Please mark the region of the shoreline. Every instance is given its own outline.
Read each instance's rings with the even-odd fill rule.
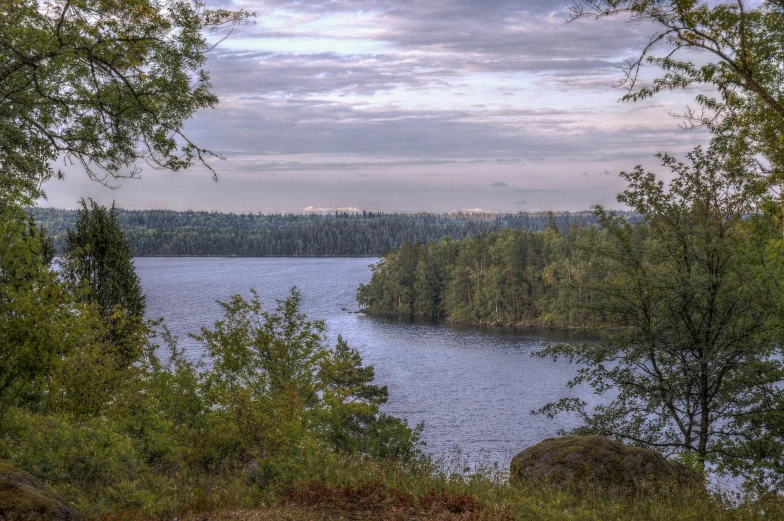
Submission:
[[[235,258],[252,259],[256,258],[260,259],[265,258],[294,258],[298,259],[315,258],[339,258],[346,259],[350,258],[363,259],[372,259],[381,258],[381,255],[265,255],[261,256],[257,255],[250,256],[240,255],[209,255],[196,254],[192,255],[135,255],[131,257],[135,259],[144,258]]]
[[[608,328],[598,330],[580,326],[553,326],[534,321],[514,324],[504,324],[476,321],[463,321],[451,319],[450,317],[436,317],[420,314],[409,314],[391,313],[371,312],[365,309],[360,309],[355,313],[361,313],[367,316],[374,317],[395,317],[400,318],[405,317],[411,319],[428,319],[437,322],[441,322],[452,325],[503,329],[508,328],[520,330],[533,329],[540,329],[552,331],[570,332],[586,334],[593,334],[598,335],[600,331],[606,331]]]

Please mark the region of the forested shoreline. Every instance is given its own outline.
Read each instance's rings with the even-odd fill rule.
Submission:
[[[585,278],[589,269],[588,262],[577,249],[577,244],[602,235],[601,230],[573,225],[563,233],[553,220],[548,228],[538,232],[510,229],[454,240],[448,237],[440,241],[404,243],[399,250],[389,252],[374,266],[371,282],[358,288],[357,298],[366,313],[380,315],[415,315],[446,319],[453,322],[480,325],[518,326],[538,326],[567,329],[587,326],[593,318],[577,300],[582,296],[570,290],[569,281]]]
[[[439,240],[446,236],[456,239],[486,234],[506,228],[533,231],[544,230],[552,221],[563,229],[576,225],[580,227],[596,226],[598,220],[589,212],[536,212],[511,214],[423,213],[416,214],[371,212],[323,214],[245,214],[160,210],[131,210],[115,209],[116,218],[130,245],[132,255],[138,257],[151,256],[328,257],[376,257],[399,247],[406,242]],[[53,240],[55,251],[59,254],[64,250],[67,230],[73,228],[77,211],[35,207],[31,212],[35,219]],[[629,213],[627,218],[634,220],[636,215]]]

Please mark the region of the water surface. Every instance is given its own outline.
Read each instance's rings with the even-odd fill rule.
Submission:
[[[365,363],[375,365],[377,383],[388,386],[390,397],[383,411],[407,419],[411,425],[424,421],[426,450],[437,456],[445,455],[455,446],[474,459],[481,455],[506,467],[515,453],[556,433],[561,428],[572,428],[575,420],[565,416],[550,420],[542,416],[531,416],[530,411],[560,397],[585,395],[585,390],[568,390],[565,385],[575,370],[567,362],[537,359],[530,355],[546,343],[583,339],[571,333],[556,331],[460,326],[419,319],[370,317],[359,313],[355,297],[357,286],[370,280],[372,259],[362,258],[136,258],[135,263],[147,300],[147,313],[150,318],[163,317],[192,358],[199,358],[202,346],[186,335],[211,324],[220,317],[220,308],[215,299],[227,299],[237,293],[248,295],[250,287],[258,290],[267,309],[274,307],[275,299],[286,298],[292,286],[297,286],[303,295],[303,311],[312,319],[324,319],[331,342],[341,335],[362,354]],[[581,396],[591,402],[592,396]]]

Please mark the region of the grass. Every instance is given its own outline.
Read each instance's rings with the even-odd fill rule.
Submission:
[[[88,519],[100,521],[158,521],[174,519],[200,521],[308,520],[355,520],[394,521],[415,519],[425,521],[635,521],[747,521],[784,519],[784,502],[780,496],[725,498],[699,490],[676,489],[610,494],[587,487],[568,490],[541,483],[523,489],[508,484],[506,469],[489,463],[468,466],[466,456],[457,451],[442,460],[423,458],[406,463],[340,455],[310,446],[294,458],[264,462],[259,471],[249,473],[243,461],[234,460],[205,466],[198,455],[183,449],[151,459],[159,451],[140,444],[105,419],[79,423],[19,411],[9,416],[0,439],[0,457],[42,479],[61,497],[76,506]]]
[[[626,521],[639,520],[662,521],[754,521],[784,519],[784,503],[777,496],[758,501],[747,498],[732,501],[703,491],[673,489],[648,493],[642,492],[626,495],[608,495],[599,490],[588,488],[565,490],[543,484],[523,489],[516,488],[495,476],[484,473],[448,474],[433,461],[411,467],[388,462],[375,462],[354,458],[346,458],[316,472],[300,481],[274,484],[264,490],[240,481],[214,482],[212,488],[202,490],[181,505],[176,517],[195,521],[291,519],[331,521],[335,520],[354,521],[369,519],[377,521],[398,521],[414,519],[424,521]],[[97,516],[102,521],[156,521],[163,518],[130,510]]]

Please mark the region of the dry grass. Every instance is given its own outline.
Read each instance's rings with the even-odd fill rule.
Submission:
[[[331,513],[314,509],[294,506],[283,506],[273,507],[262,510],[252,510],[219,512],[188,517],[185,521],[345,521],[345,518],[336,513]]]
[[[513,521],[512,515],[507,511],[496,511],[465,493],[450,492],[443,489],[431,489],[418,498],[397,488],[390,488],[379,482],[370,482],[357,485],[330,486],[319,482],[313,481],[294,485],[287,490],[283,497],[283,504],[313,509],[323,514],[325,519],[334,518],[352,520],[401,521],[415,519],[425,521]]]

